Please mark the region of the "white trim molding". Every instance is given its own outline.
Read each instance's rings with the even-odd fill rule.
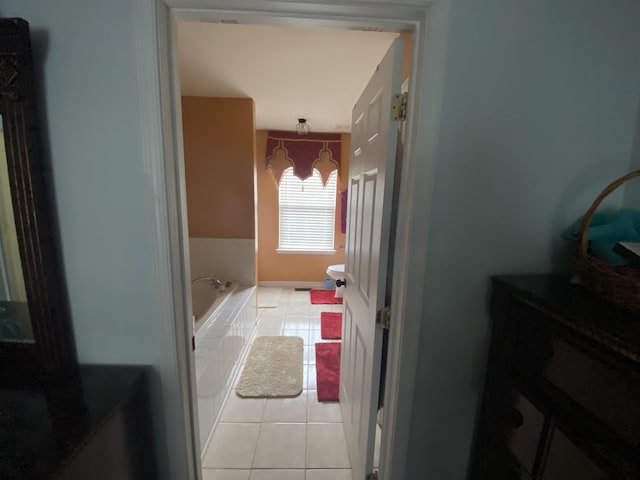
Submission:
[[[185,189],[179,84],[175,34],[177,20],[210,21],[232,18],[246,23],[353,28],[382,28],[389,31],[415,31],[415,37],[411,78],[412,93],[409,97],[406,145],[404,150],[399,205],[402,215],[398,218],[393,277],[392,318],[405,319],[391,324],[380,472],[382,480],[404,480],[412,423],[412,415],[420,325],[423,320],[422,305],[430,211],[437,147],[448,20],[449,0],[436,0],[418,5],[395,2],[335,1],[328,3],[315,3],[311,1],[233,0],[147,0],[137,9],[155,19],[155,24],[141,16],[138,45],[140,58],[151,58],[144,65],[144,87],[140,87],[142,117],[148,120],[144,142],[150,201],[154,202],[154,287],[156,291],[159,329],[155,334],[162,336],[166,348],[158,362],[163,392],[169,471],[164,474],[166,479],[197,480],[201,477],[193,360],[190,354],[191,316]],[[260,285],[275,286],[271,281]]]
[[[168,130],[168,101],[171,97],[168,74],[171,70],[170,63],[169,11],[162,1],[149,0],[135,2],[134,13],[137,26],[135,41],[136,56],[138,60],[137,78],[142,122],[140,126],[144,167],[148,181],[145,193],[152,211],[150,236],[153,262],[151,281],[155,299],[154,304],[157,328],[149,332],[156,348],[154,362],[155,368],[151,379],[153,416],[158,440],[156,450],[159,456],[159,480],[169,480],[179,478],[187,480],[200,480],[200,465],[194,407],[195,383],[193,362],[188,353],[190,339],[183,328],[177,328],[176,319],[181,319],[180,325],[191,325],[184,319],[190,318],[189,283],[185,278],[183,247],[176,225],[181,223],[178,213],[181,204],[177,200],[173,174],[176,162],[172,154],[175,145],[173,129]]]
[[[332,249],[333,250],[303,250],[285,249],[281,249],[279,248],[275,250],[279,254],[294,254],[310,255],[308,254],[315,255],[333,255],[337,253],[337,251]]]
[[[260,281],[258,284],[259,287],[272,287],[295,288],[315,288],[324,289],[324,286],[322,282],[304,281]]]
[[[394,260],[391,318],[406,320],[391,323],[389,343],[379,479],[384,480],[405,479],[410,460],[408,456],[411,430],[417,426],[413,421],[414,387],[419,378],[416,370],[420,346],[419,341],[421,325],[424,321],[423,304],[430,220],[440,126],[440,116],[444,87],[444,78],[450,4],[449,0],[430,1],[415,31],[412,67],[409,82],[411,92],[409,100],[398,205],[399,216],[397,221]],[[413,467],[415,471],[423,471],[425,466]],[[420,408],[430,408],[425,402]]]

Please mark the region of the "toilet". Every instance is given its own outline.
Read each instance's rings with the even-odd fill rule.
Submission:
[[[327,270],[326,273],[334,282],[338,280],[344,282],[345,278],[345,264],[337,264],[335,265],[330,265]],[[342,298],[345,286],[343,285],[339,287],[336,286],[335,293],[335,298]]]

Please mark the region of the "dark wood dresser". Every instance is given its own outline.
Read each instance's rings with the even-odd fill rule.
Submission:
[[[484,392],[472,457],[471,479],[612,480],[640,479],[640,314],[616,307],[596,298],[580,287],[571,284],[566,276],[530,276],[498,277],[492,279],[491,315],[493,320],[492,338]]]
[[[45,381],[39,378],[36,382],[8,385],[5,381],[0,388],[0,480],[144,480],[156,478],[156,467],[147,384],[148,368],[133,366],[80,366],[76,374],[69,376],[52,376]]]

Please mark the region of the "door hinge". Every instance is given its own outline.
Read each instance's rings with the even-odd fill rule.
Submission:
[[[378,476],[377,472],[374,472],[367,475],[366,480],[378,480]]]
[[[385,306],[379,310],[376,315],[376,323],[382,327],[386,329],[390,328],[390,306]]]
[[[406,120],[407,100],[407,93],[399,93],[392,96],[391,115],[392,120],[401,121]]]

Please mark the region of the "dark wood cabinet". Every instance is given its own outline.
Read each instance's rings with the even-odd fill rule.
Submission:
[[[144,480],[156,478],[156,465],[147,384],[148,368],[134,366],[81,366],[73,376],[51,377],[45,385],[39,377],[37,384],[14,384],[0,388],[0,478],[4,480],[44,480],[48,479],[71,480]]]
[[[564,277],[555,276],[494,277],[491,304],[493,324],[491,345],[483,398],[475,440],[471,466],[471,479],[593,480],[640,479],[640,314],[614,306],[596,298]]]
[[[550,480],[570,479],[591,480],[604,480],[611,477],[605,471],[594,464],[586,454],[582,451],[559,429],[555,429],[551,432],[550,439],[550,447],[546,457],[542,478]]]

